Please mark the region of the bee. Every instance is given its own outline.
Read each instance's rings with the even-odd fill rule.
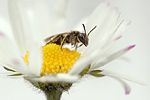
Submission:
[[[84,33],[77,31],[73,31],[59,34],[55,35],[52,36],[45,39],[46,45],[52,43],[56,43],[56,44],[61,46],[61,48],[62,50],[62,46],[65,44],[67,44],[71,43],[71,46],[72,44],[75,48],[76,50],[79,46],[80,48],[83,44],[86,48],[88,46],[89,38],[89,34],[98,26],[96,26],[92,29],[90,31],[87,35],[86,30],[86,29],[84,24],[82,24],[84,29]],[[78,46],[78,45],[80,42],[81,44]]]

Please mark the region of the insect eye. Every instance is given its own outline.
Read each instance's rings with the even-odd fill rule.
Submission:
[[[81,42],[82,41],[83,43],[84,39],[82,34],[79,34],[79,38]]]

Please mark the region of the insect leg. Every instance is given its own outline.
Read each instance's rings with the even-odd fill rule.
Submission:
[[[75,45],[75,49],[76,51],[78,46],[77,43],[77,38],[76,36],[74,47]]]
[[[51,41],[47,42],[46,45],[47,45],[53,42]]]
[[[61,49],[62,51],[62,47],[66,38],[68,35],[65,35],[61,43]]]
[[[82,44],[77,47],[80,47],[84,44]]]

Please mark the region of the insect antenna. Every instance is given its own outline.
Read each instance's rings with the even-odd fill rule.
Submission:
[[[86,33],[86,31],[85,26],[86,25],[82,24],[84,29],[85,35]]]
[[[96,26],[88,33],[88,37],[89,35],[97,26]]]

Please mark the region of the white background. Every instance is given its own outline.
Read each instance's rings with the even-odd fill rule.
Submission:
[[[131,26],[125,31],[122,38],[115,45],[113,51],[119,49],[128,45],[136,44],[136,47],[124,56],[127,61],[123,61],[121,58],[103,67],[106,69],[109,69],[135,78],[147,84],[148,85],[144,86],[134,83],[126,81],[132,88],[130,95],[125,95],[124,90],[119,82],[113,79],[108,77],[98,78],[90,77],[86,77],[79,82],[74,85],[69,92],[64,93],[61,100],[150,100],[150,86],[149,88],[150,80],[150,38],[150,0],[110,0],[111,7],[118,7],[121,12],[121,16],[120,19],[130,19],[132,22]],[[11,79],[7,77],[0,77],[0,100],[46,100],[44,94],[42,93],[27,82],[22,79]],[[69,30],[82,18],[86,16],[91,14],[91,13],[98,4],[102,2],[102,0],[70,0],[67,15],[68,20],[67,25]],[[5,17],[8,21],[7,0],[0,0],[0,16]],[[50,10],[54,4],[54,0],[46,0]],[[23,0],[27,2],[26,5],[33,0]],[[0,67],[1,73],[5,71]]]

